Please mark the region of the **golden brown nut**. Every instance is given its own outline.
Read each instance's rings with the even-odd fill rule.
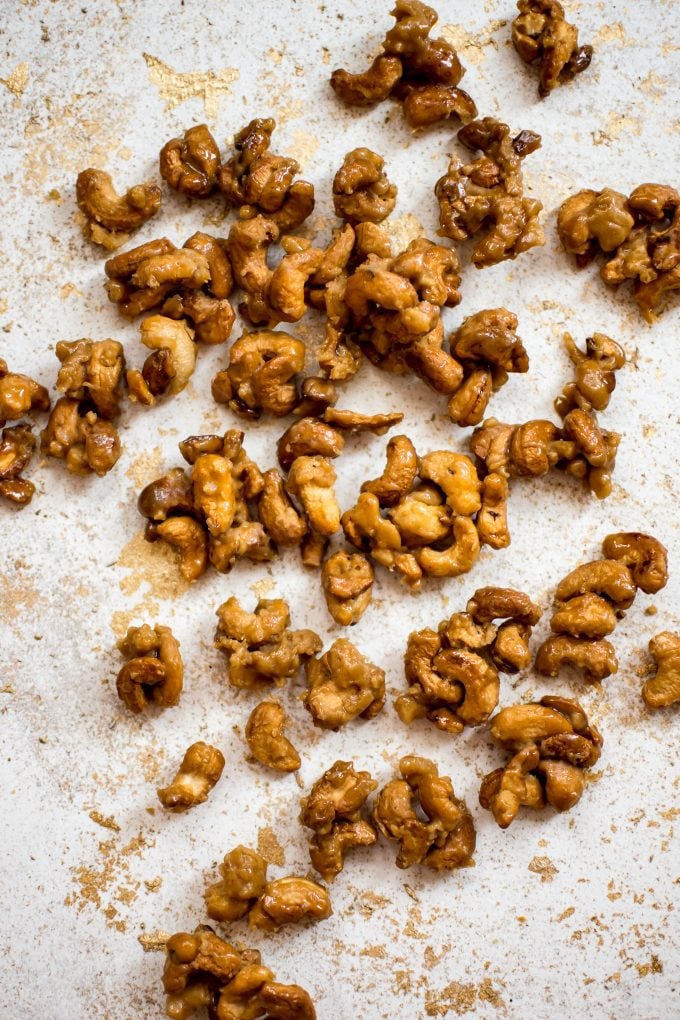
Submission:
[[[372,566],[366,557],[358,553],[351,554],[345,551],[338,551],[324,561],[322,571],[322,586],[328,610],[335,622],[343,626],[351,626],[358,622],[370,603],[375,576]]]
[[[335,494],[334,486],[336,479],[336,473],[329,459],[321,456],[299,456],[292,462],[286,484],[286,490],[300,501],[309,520],[312,529],[319,535],[330,537],[340,529],[340,511]]]
[[[485,544],[494,549],[506,548],[511,542],[507,519],[507,500],[509,489],[508,480],[496,472],[487,475],[483,480],[481,496],[482,504],[475,523],[481,544]]]
[[[62,397],[54,405],[46,427],[41,433],[41,451],[48,456],[65,460],[67,471],[80,475],[96,474],[102,476],[111,470],[120,457],[121,447],[119,436],[113,424],[108,421],[100,420],[93,410],[81,415],[78,401]]]
[[[175,138],[165,144],[160,153],[160,172],[162,177],[173,189],[192,197],[203,198],[209,196],[216,185],[216,180],[221,161],[219,148],[206,124],[200,124],[185,131],[183,138]]]
[[[283,732],[288,720],[285,710],[277,701],[269,700],[260,703],[252,711],[247,721],[245,733],[249,748],[258,762],[272,769],[282,772],[293,772],[300,768],[301,761],[298,753],[290,741],[285,737]]]
[[[539,809],[545,807],[545,796],[539,779],[531,773],[538,767],[540,758],[538,748],[531,744],[518,751],[504,768],[499,768],[485,776],[480,787],[479,800],[482,807],[492,811],[495,820],[502,830],[509,826],[523,806],[533,809]]]
[[[634,225],[634,219],[630,211],[626,197],[620,193],[606,187],[603,191],[583,190],[565,200],[558,211],[557,228],[561,243],[567,252],[585,258],[599,247],[604,252],[614,251],[627,239]]]
[[[302,811],[300,817],[302,824],[313,830],[314,834],[310,843],[310,858],[313,866],[326,881],[331,881],[343,870],[346,855],[353,847],[373,845],[377,839],[376,831],[363,814],[368,796],[378,787],[368,772],[356,772],[352,763],[337,760],[314,784],[308,796],[301,801]]]
[[[323,418],[326,423],[337,429],[355,434],[360,432],[369,431],[376,435],[382,435],[388,430],[402,421],[404,416],[403,412],[392,412],[384,414],[379,413],[373,414],[364,414],[344,409],[329,407],[324,411]]]
[[[0,497],[20,507],[26,506],[30,503],[35,491],[35,485],[19,476],[31,459],[36,445],[36,439],[29,425],[24,424],[3,429],[0,439]]]
[[[208,532],[213,536],[224,535],[232,526],[237,509],[236,488],[231,461],[220,454],[205,453],[197,457],[193,465],[191,475],[194,506],[202,512]]]
[[[322,920],[332,915],[329,893],[319,884],[307,879],[292,876],[266,883],[265,890],[249,914],[249,926],[268,932],[277,932],[285,925]]]
[[[613,646],[607,640],[593,640],[577,638],[565,635],[552,635],[543,642],[536,654],[535,669],[544,676],[556,677],[564,665],[583,671],[583,679],[590,683],[598,682],[618,671],[618,661]]]
[[[183,666],[179,645],[170,628],[156,624],[153,628],[146,624],[140,627],[130,627],[124,637],[116,645],[128,661],[119,672],[116,683],[119,697],[130,710],[136,713],[143,711],[150,703],[162,708],[178,705],[183,685]]]
[[[586,594],[575,596],[564,603],[558,603],[550,624],[552,631],[557,634],[567,634],[579,638],[597,639],[604,638],[615,629],[618,619],[614,608],[609,601],[591,592]]]
[[[542,760],[536,768],[544,783],[546,802],[560,812],[568,810],[578,802],[585,788],[586,780],[582,770],[564,761]]]
[[[221,776],[225,763],[224,757],[219,749],[200,741],[190,746],[185,753],[176,776],[169,786],[157,790],[158,798],[166,809],[176,812],[181,812],[204,802]]]
[[[517,317],[505,308],[483,310],[467,317],[450,338],[451,352],[463,362],[482,362],[508,372],[528,372],[529,360],[522,341],[515,331],[517,327]]]
[[[325,458],[333,458],[339,456],[344,448],[345,441],[343,435],[329,424],[314,417],[303,417],[291,425],[282,435],[277,443],[277,452],[279,463],[284,470],[288,471],[293,463],[298,457],[318,455]]]
[[[342,638],[335,641],[321,658],[310,658],[305,664],[307,688],[302,700],[317,725],[332,729],[337,729],[360,716],[366,719],[372,719],[381,711],[385,702],[385,672],[367,660],[350,641]]]
[[[264,684],[284,685],[287,678],[296,676],[306,660],[320,651],[322,644],[318,636],[310,630],[291,631],[287,628],[290,620],[287,602],[283,600],[260,600],[254,613],[248,613],[243,610],[234,596],[217,609],[219,621],[215,636],[215,645],[227,658],[230,683],[234,686],[252,689]]]
[[[680,702],[680,637],[668,631],[664,631],[654,636],[649,643],[649,650],[656,663],[656,672],[654,676],[644,682],[642,689],[642,697],[648,709],[655,709],[668,707]]]
[[[611,534],[605,537],[602,546],[603,555],[608,559],[617,561],[623,564],[629,569],[635,586],[647,594],[654,594],[664,588],[668,580],[667,550],[655,537],[638,532],[623,532]]]
[[[364,482],[361,487],[361,492],[366,492],[374,494],[382,507],[395,507],[412,489],[418,470],[418,461],[415,449],[410,439],[405,434],[390,438],[386,450],[387,463],[382,475],[374,480]]]
[[[419,86],[407,86],[402,111],[409,126],[415,129],[427,127],[454,116],[464,124],[474,119],[478,113],[476,105],[468,93],[454,86],[439,83]]]
[[[140,326],[141,342],[154,352],[167,351],[172,373],[165,391],[170,395],[175,395],[185,388],[195,369],[196,357],[196,345],[194,341],[194,332],[184,320],[176,320],[160,315],[153,315],[144,320]]]
[[[271,469],[263,474],[263,488],[258,505],[258,513],[261,522],[274,544],[278,547],[299,545],[308,530],[307,524],[303,516],[299,515],[286,493],[282,477],[276,469]]]
[[[226,245],[226,249],[232,268],[236,285],[242,289],[246,296],[245,303],[239,308],[252,322],[257,324],[269,321],[271,314],[268,301],[268,294],[272,273],[267,263],[267,254],[269,246],[279,238],[279,229],[274,221],[263,216],[255,216],[254,218],[237,222],[231,227]]]
[[[625,353],[618,343],[604,334],[596,333],[586,339],[586,349],[584,353],[578,348],[569,334],[565,334],[564,339],[568,354],[575,367],[575,380],[564,387],[562,393],[555,401],[555,408],[563,419],[575,406],[587,411],[593,410],[600,411],[606,408],[616,384],[615,372],[626,363]]]
[[[210,279],[207,287],[213,297],[220,300],[228,298],[233,288],[234,283],[232,270],[226,251],[225,242],[201,231],[197,231],[187,239],[183,247],[201,253],[206,259],[210,273]]]
[[[332,72],[330,83],[337,96],[345,103],[352,106],[369,106],[383,101],[388,98],[401,78],[403,69],[400,59],[394,56],[378,55],[368,70],[361,74],[351,74],[343,69],[337,69]]]
[[[335,175],[333,183],[333,199],[335,212],[338,217],[351,224],[369,221],[377,224],[390,215],[396,203],[397,189],[395,185],[391,184],[383,170],[385,161],[379,155],[367,148],[358,148],[347,153],[344,158],[343,165]]]
[[[229,367],[226,371],[230,386],[231,396],[228,402],[233,411],[251,417],[259,417],[262,412],[279,417],[289,414],[299,400],[296,377],[304,367],[305,348],[303,343],[285,332],[264,330],[245,334],[231,346]]]
[[[437,766],[427,759],[407,755],[400,760],[399,768],[402,778],[393,780],[382,789],[375,803],[372,816],[379,831],[388,838],[399,842],[400,847],[396,860],[397,867],[404,868],[420,863],[434,870],[446,870],[470,865],[476,842],[476,835],[472,817],[464,801],[456,798],[451,781],[448,777],[439,777]]]
[[[119,415],[122,396],[122,379],[125,363],[123,347],[120,342],[109,339],[97,342],[84,339],[70,342],[59,341],[55,351],[61,363],[56,384],[57,390],[72,400],[84,401],[93,406],[99,417],[113,419]]]
[[[437,577],[453,577],[469,572],[478,558],[480,550],[479,538],[474,522],[468,518],[463,516],[454,518],[452,530],[453,541],[446,549],[434,549],[428,546],[416,549],[414,555],[418,565],[426,575]]]
[[[172,516],[154,525],[152,530],[148,528],[145,537],[149,540],[160,538],[179,553],[179,568],[181,576],[188,582],[196,581],[207,570],[209,543],[208,532],[200,522],[189,516]]]
[[[233,922],[245,916],[265,890],[266,882],[267,862],[255,851],[244,846],[239,845],[225,856],[219,868],[221,880],[207,887],[205,893],[206,912],[210,918],[222,922]]]
[[[447,503],[455,513],[466,517],[474,515],[481,507],[480,491],[481,483],[474,464],[466,455],[448,451],[435,451],[420,459],[418,475],[422,480],[434,482],[445,494]]]
[[[579,595],[594,593],[605,597],[619,610],[624,610],[630,607],[635,599],[636,587],[630,571],[625,563],[612,559],[594,561],[578,566],[562,579],[556,588],[556,599],[560,602],[565,602]]]
[[[76,199],[79,208],[86,218],[85,237],[110,250],[114,250],[129,239],[129,234],[137,229],[158,212],[161,202],[161,191],[155,184],[148,182],[131,187],[123,196],[116,192],[110,175],[106,171],[90,168],[79,173],[76,182]]]
[[[593,53],[592,45],[578,45],[578,29],[566,21],[563,6],[556,0],[518,0],[517,6],[520,13],[512,23],[512,43],[516,51],[526,64],[540,61],[539,96],[544,99],[556,86],[572,79],[590,65]]]
[[[458,139],[472,151],[481,151],[482,155],[467,165],[457,156],[452,156],[446,175],[437,182],[435,191],[440,207],[440,234],[459,241],[473,237],[485,227],[491,228],[474,246],[471,257],[474,265],[481,268],[515,257],[532,247],[544,245],[545,238],[537,217],[543,207],[540,202],[524,197],[521,159],[540,146],[540,136],[524,131],[511,139],[508,125],[489,117],[471,122],[459,130]]]
[[[153,521],[163,521],[171,515],[188,515],[192,513],[194,508],[193,503],[191,482],[185,470],[181,468],[175,468],[148,484],[139,495],[137,504],[139,512],[145,517]]]
[[[0,358],[0,428],[8,421],[16,420],[33,411],[40,411],[44,412],[50,410],[50,400],[48,390],[26,375],[9,372],[5,361]]]

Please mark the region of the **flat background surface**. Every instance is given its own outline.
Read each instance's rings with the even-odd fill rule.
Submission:
[[[652,328],[640,320],[627,295],[606,291],[592,268],[579,273],[557,248],[553,218],[561,200],[578,188],[610,185],[626,192],[644,180],[678,184],[680,4],[664,2],[570,4],[582,40],[596,46],[592,68],[540,104],[535,79],[507,43],[514,6],[509,2],[440,3],[440,25],[449,25],[468,71],[462,83],[485,113],[542,133],[544,147],[526,160],[526,187],[544,202],[547,246],[482,273],[465,267],[460,307],[444,312],[447,331],[475,310],[504,304],[517,313],[532,367],[493,398],[489,413],[511,422],[552,415],[552,400],[572,373],[559,339],[567,328],[579,342],[598,329],[622,341],[630,359],[602,423],[623,433],[613,496],[602,505],[565,477],[514,485],[509,508],[512,547],[499,553],[486,549],[468,577],[427,584],[414,596],[380,573],[373,602],[350,638],[386,669],[391,695],[404,688],[402,658],[407,633],[461,610],[475,587],[492,583],[523,588],[548,609],[556,582],[577,563],[596,557],[604,534],[621,528],[651,531],[670,548],[671,582],[653,601],[641,594],[614,636],[621,670],[599,690],[565,677],[550,688],[533,673],[502,680],[501,706],[555,689],[581,698],[605,737],[603,758],[579,806],[568,814],[526,813],[504,834],[476,803],[480,777],[503,760],[483,729],[452,738],[421,723],[403,728],[389,702],[378,719],[330,734],[315,730],[299,702],[300,681],[285,692],[305,790],[338,757],[352,758],[384,784],[405,752],[431,754],[472,808],[479,829],[475,868],[443,876],[395,870],[392,844],[354,855],[332,887],[334,916],[314,928],[258,938],[235,924],[231,936],[258,945],[281,981],[297,980],[313,993],[320,1018],[560,1015],[664,1019],[678,1014],[677,889],[678,711],[647,716],[639,695],[651,635],[678,626],[680,539],[678,528],[678,303]],[[151,1020],[163,1015],[162,954],[142,951],[139,935],[188,929],[204,921],[202,891],[225,852],[238,843],[269,846],[275,876],[308,869],[305,835],[296,820],[301,790],[293,776],[271,777],[245,760],[242,730],[255,698],[232,691],[212,641],[217,606],[233,593],[253,607],[258,593],[289,599],[294,627],[312,626],[328,642],[341,634],[327,614],[318,583],[291,555],[268,565],[241,564],[227,577],[211,572],[189,590],[179,581],[171,557],[144,543],[134,500],[141,486],[180,460],[176,443],[187,435],[241,424],[211,400],[209,382],[227,352],[205,347],[188,390],[151,411],[126,409],[122,427],[124,454],[109,477],[89,480],[70,478],[57,461],[32,468],[39,491],[26,511],[1,508],[3,570],[0,579],[1,902],[2,1018]],[[362,70],[392,21],[377,0],[325,3],[33,2],[2,2],[0,49],[0,97],[2,208],[0,227],[0,353],[12,366],[54,386],[58,339],[117,337],[134,366],[144,359],[137,326],[121,320],[102,292],[103,257],[79,235],[73,193],[76,173],[89,165],[106,168],[120,188],[157,175],[157,152],[167,139],[206,117],[222,147],[253,115],[276,117],[275,152],[295,154],[318,191],[311,227],[328,231],[333,221],[329,186],[346,150],[366,143],[383,154],[399,192],[396,230],[437,230],[437,207],[431,190],[457,145],[450,125],[415,139],[389,102],[365,114],[341,109],[326,83],[332,67]],[[115,697],[116,637],[143,619],[171,625],[181,642],[187,682],[179,708],[133,719]],[[451,425],[438,398],[417,381],[396,379],[367,366],[342,394],[341,407],[406,411],[404,428],[421,452],[448,446],[464,450],[469,433]],[[168,781],[186,747],[199,738],[222,747],[228,764],[208,803],[180,817],[162,813],[154,789]],[[198,227],[226,234],[230,222],[219,199],[191,205],[165,189],[163,211],[136,235],[134,243],[165,234],[180,244]],[[342,509],[350,505],[361,481],[378,473],[387,437],[351,439],[337,465]],[[273,465],[280,422],[247,425],[247,448],[263,469]],[[319,321],[308,316],[297,332],[312,344],[320,335]],[[90,812],[115,819],[116,831],[93,822]],[[534,643],[547,632],[547,612]]]

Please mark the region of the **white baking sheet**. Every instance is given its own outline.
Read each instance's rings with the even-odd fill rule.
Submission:
[[[535,79],[508,44],[512,3],[440,2],[440,25],[450,25],[468,72],[463,82],[482,112],[542,133],[543,148],[526,160],[526,184],[546,207],[547,247],[483,272],[465,268],[462,305],[444,313],[448,329],[475,310],[504,303],[517,314],[532,366],[495,396],[489,412],[509,422],[550,415],[553,398],[571,373],[559,339],[566,328],[580,341],[597,329],[620,339],[630,356],[602,422],[623,433],[613,496],[601,505],[564,477],[514,485],[510,502],[511,548],[485,552],[469,577],[428,584],[415,596],[381,573],[372,604],[350,638],[387,670],[390,692],[402,690],[405,634],[459,610],[477,585],[494,584],[522,587],[548,608],[556,581],[573,566],[598,554],[602,536],[619,528],[651,530],[670,548],[671,582],[653,601],[641,595],[614,636],[622,668],[600,691],[566,678],[551,686],[532,674],[502,680],[501,705],[554,688],[581,698],[606,738],[601,765],[577,809],[524,815],[504,834],[476,803],[480,777],[502,760],[482,729],[451,738],[423,724],[403,728],[390,703],[376,720],[332,733],[316,731],[299,703],[300,683],[286,691],[304,789],[338,757],[352,758],[384,783],[403,752],[430,754],[469,802],[479,827],[476,867],[445,876],[395,870],[392,844],[354,855],[332,887],[334,916],[313,928],[260,938],[236,924],[231,937],[258,945],[280,980],[297,980],[312,992],[320,1018],[583,1016],[661,1020],[678,1014],[678,715],[645,713],[639,694],[649,636],[679,623],[680,535],[678,529],[678,303],[652,328],[643,323],[625,296],[604,291],[593,268],[578,273],[556,247],[555,208],[576,188],[610,185],[625,191],[646,180],[678,184],[680,5],[673,2],[570,3],[582,40],[596,47],[592,68],[540,104]],[[0,582],[0,770],[2,1018],[149,1020],[163,1015],[162,954],[143,951],[138,936],[188,929],[205,920],[201,893],[224,853],[236,844],[279,843],[285,863],[273,875],[308,870],[305,834],[296,820],[301,791],[294,776],[272,777],[245,761],[242,729],[255,698],[231,691],[212,641],[215,608],[232,593],[252,607],[259,592],[288,598],[295,626],[313,626],[327,642],[341,634],[327,615],[318,582],[290,555],[269,565],[239,565],[229,577],[211,573],[190,589],[179,583],[170,558],[143,542],[135,502],[140,486],[180,460],[176,443],[187,435],[241,424],[211,400],[209,384],[226,351],[203,348],[193,382],[181,396],[150,411],[125,411],[123,456],[108,478],[70,478],[57,461],[32,468],[38,494],[22,513],[0,507],[3,566]],[[102,258],[78,233],[73,194],[76,172],[89,165],[105,167],[122,187],[156,175],[159,146],[191,124],[207,119],[222,146],[253,115],[276,116],[275,151],[295,154],[318,191],[312,225],[331,224],[330,182],[347,149],[366,143],[384,155],[400,195],[394,218],[414,217],[432,237],[438,214],[432,191],[454,143],[449,125],[414,139],[391,103],[364,113],[342,109],[326,84],[332,67],[362,69],[390,23],[387,4],[371,0],[242,3],[184,0],[3,0],[0,26],[1,219],[0,224],[0,356],[53,386],[58,339],[117,337],[134,365],[143,360],[137,325],[124,323],[104,297]],[[181,641],[188,679],[179,708],[134,719],[115,698],[116,640],[131,620],[169,623]],[[342,395],[345,408],[406,411],[404,427],[421,452],[450,445],[464,450],[467,432],[450,425],[436,396],[416,381],[395,379],[366,365]],[[154,791],[172,775],[184,749],[198,738],[220,745],[228,758],[224,775],[207,804],[179,818],[162,813]],[[165,234],[180,244],[198,226],[227,233],[219,199],[191,205],[164,189],[164,210],[135,237],[135,243]],[[337,467],[343,509],[380,462],[387,438],[350,439]],[[272,466],[279,423],[247,425],[247,448],[263,468]],[[299,333],[312,340],[318,328],[312,320]]]

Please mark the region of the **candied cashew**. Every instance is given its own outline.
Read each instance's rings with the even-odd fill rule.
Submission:
[[[149,483],[140,493],[137,504],[139,512],[150,521],[164,521],[171,515],[177,514],[182,515],[192,514],[194,508],[193,503],[191,482],[184,468],[174,468],[162,476]]]
[[[239,845],[225,856],[219,868],[221,880],[207,887],[204,895],[207,913],[210,918],[222,922],[233,922],[244,917],[264,892],[266,885],[267,863],[261,855],[252,849]]]
[[[335,622],[343,626],[351,626],[357,623],[370,603],[375,576],[372,566],[366,557],[359,553],[349,553],[345,551],[338,551],[324,561],[322,569],[322,586],[328,610]]]
[[[305,665],[307,688],[302,700],[317,725],[331,729],[337,729],[360,716],[366,719],[372,719],[381,711],[385,702],[385,672],[372,663],[348,640],[342,638],[335,641],[321,658],[309,658]]]
[[[153,315],[144,320],[140,327],[141,339],[143,344],[154,352],[167,351],[171,373],[166,392],[170,395],[175,395],[185,388],[195,369],[196,357],[196,345],[194,341],[194,331],[190,329],[184,320],[176,320],[160,315]]]
[[[305,348],[302,342],[283,331],[259,330],[244,334],[231,346],[229,368],[219,375],[223,389],[222,396],[227,397],[230,408],[238,413],[257,418],[263,412],[278,417],[285,416],[292,411],[299,399],[296,377],[304,367]]]
[[[654,636],[649,643],[649,650],[656,664],[656,674],[644,682],[642,689],[642,697],[648,709],[655,709],[668,707],[680,703],[680,637],[668,631],[664,631]]]
[[[366,492],[374,494],[382,507],[395,507],[411,490],[418,472],[418,458],[412,442],[406,435],[400,435],[391,438],[388,443],[386,453],[387,463],[382,475],[374,480],[364,482],[361,487],[361,493]]]
[[[634,219],[630,212],[626,196],[606,187],[603,191],[583,190],[565,200],[558,210],[557,225],[558,234],[566,252],[586,258],[598,245],[605,252],[614,251],[627,239],[634,225]]]
[[[403,105],[404,116],[409,126],[415,129],[428,127],[454,116],[464,124],[477,117],[478,111],[475,103],[468,93],[454,86],[439,83],[435,84],[407,87]]]
[[[332,72],[330,83],[337,96],[349,106],[367,106],[382,102],[388,98],[401,78],[403,70],[402,64],[398,57],[381,54],[376,57],[367,71],[360,74],[352,74],[343,69],[337,69]]]
[[[400,846],[395,865],[402,869],[420,863],[434,870],[447,870],[471,865],[476,841],[476,835],[472,817],[464,801],[456,798],[451,781],[448,777],[439,777],[437,766],[427,759],[408,755],[400,760],[399,767],[402,778],[391,781],[379,792],[372,814],[376,827],[385,837],[399,842]],[[417,813],[416,806],[420,808],[422,816]]]
[[[313,866],[329,883],[343,870],[346,856],[353,847],[374,845],[377,840],[376,830],[363,815],[368,797],[378,786],[368,772],[356,772],[353,763],[338,760],[313,785],[308,796],[301,801],[301,823],[314,832],[310,845],[310,859]]]
[[[518,0],[517,5],[519,12],[512,23],[512,44],[518,54],[526,64],[540,61],[539,96],[544,99],[557,86],[572,79],[590,65],[593,53],[592,45],[578,45],[578,29],[566,21],[564,10],[558,0]]]
[[[45,428],[41,433],[41,451],[49,456],[65,460],[67,471],[84,476],[94,473],[101,477],[114,467],[121,454],[121,445],[117,431],[111,422],[99,419],[95,411],[87,411],[81,415],[79,401],[63,397],[55,403]]]
[[[286,493],[282,477],[276,469],[271,469],[263,474],[263,488],[258,505],[258,512],[261,522],[274,544],[278,547],[299,545],[308,531],[307,524],[303,516],[298,514]]]
[[[469,572],[479,556],[480,548],[479,538],[474,522],[467,517],[455,517],[452,528],[454,542],[448,548],[441,550],[436,550],[429,547],[420,548],[415,551],[415,557],[418,564],[426,575],[438,577],[453,577]]]
[[[169,786],[157,790],[158,798],[166,809],[177,812],[182,812],[207,800],[209,793],[221,777],[225,762],[224,756],[217,748],[200,741],[190,746],[185,753],[176,776]]]
[[[288,720],[286,713],[282,706],[277,701],[264,701],[255,707],[248,718],[245,733],[249,748],[258,762],[276,771],[283,772],[293,772],[300,768],[301,761],[298,753],[290,741],[285,737],[283,732]]]
[[[128,660],[119,672],[116,683],[118,695],[128,709],[136,713],[143,711],[151,703],[159,707],[171,707],[178,704],[183,686],[183,665],[178,642],[169,628],[157,624],[152,628],[148,625],[129,628],[125,636],[116,645]]]
[[[315,417],[304,417],[296,421],[282,434],[277,443],[277,454],[280,465],[286,471],[290,469],[293,463],[298,457],[318,455],[325,458],[333,458],[339,456],[343,449],[345,441],[343,436],[337,429]]]
[[[498,473],[490,473],[483,479],[481,497],[482,504],[475,522],[481,545],[487,544],[494,549],[507,548],[511,541],[507,520],[507,499],[509,491],[508,480]]]
[[[609,601],[593,593],[575,596],[565,603],[558,603],[551,621],[551,629],[555,634],[565,633],[578,638],[600,639],[605,637],[615,629],[618,619],[614,608]]]
[[[602,546],[603,555],[609,560],[614,560],[623,564],[628,568],[635,586],[647,594],[655,594],[667,584],[668,578],[667,550],[655,537],[638,532],[622,532],[611,534],[605,537]]]
[[[300,456],[295,459],[291,465],[286,483],[287,491],[300,500],[313,530],[321,536],[330,537],[340,529],[340,511],[335,494],[334,487],[336,475],[329,458],[318,456]]]
[[[79,173],[76,182],[76,199],[79,208],[86,218],[86,237],[112,251],[129,240],[129,233],[137,229],[158,212],[161,202],[161,192],[157,185],[149,182],[133,186],[122,196],[116,192],[110,175],[106,171],[90,168]]]
[[[231,462],[223,455],[206,453],[198,456],[193,465],[191,473],[194,505],[203,513],[208,530],[212,536],[221,536],[230,529],[236,513],[236,491]]]
[[[0,358],[0,427],[4,426],[7,421],[17,420],[26,414],[35,411],[47,412],[50,408],[50,399],[47,389],[29,377],[21,374],[9,372],[5,361]]]
[[[488,363],[507,372],[528,372],[529,360],[522,341],[515,331],[518,323],[516,316],[503,307],[481,311],[467,317],[450,338],[451,352],[462,361],[480,361]]]
[[[71,342],[63,341],[57,343],[55,352],[61,364],[57,378],[56,387],[67,398],[91,403],[99,416],[108,419],[116,418],[120,412],[120,403],[122,395],[121,385],[125,362],[123,347],[120,342],[113,340],[94,341],[83,339]]]
[[[173,516],[152,526],[147,533],[147,537],[159,538],[178,551],[180,575],[188,582],[196,581],[207,570],[209,548],[208,533],[203,525],[190,516]]]
[[[3,429],[0,439],[0,497],[20,507],[26,506],[30,503],[35,491],[35,485],[19,476],[29,462],[36,445],[36,440],[30,426],[24,424]]]
[[[200,124],[185,131],[183,138],[175,138],[166,143],[161,150],[159,159],[161,177],[175,190],[192,197],[203,198],[209,196],[216,186],[216,181],[221,162],[219,148],[206,124]]]
[[[630,571],[625,563],[610,558],[603,560],[599,560],[580,565],[573,570],[560,581],[556,589],[556,599],[561,602],[565,602],[580,594],[593,593],[606,597],[618,610],[628,609],[635,599],[636,587]]]
[[[555,408],[563,419],[575,406],[587,411],[600,411],[606,408],[616,385],[615,372],[626,363],[625,353],[618,343],[604,334],[596,333],[586,339],[586,351],[581,351],[575,344],[571,336],[567,333],[564,338],[568,354],[575,367],[575,380],[567,384],[560,395],[555,401]]]
[[[583,671],[583,677],[586,682],[595,683],[608,677],[618,670],[618,661],[613,646],[607,640],[591,640],[578,638],[567,635],[553,635],[545,640],[538,650],[535,661],[535,666],[538,672],[545,676],[556,677],[563,666],[570,666],[575,669]]]
[[[369,431],[376,435],[382,435],[388,430],[401,422],[404,416],[403,412],[393,412],[385,414],[378,413],[374,414],[364,414],[334,407],[329,407],[324,411],[323,418],[326,423],[339,430],[354,433]]]
[[[379,155],[367,148],[358,148],[347,153],[344,158],[343,165],[335,175],[333,183],[333,199],[335,212],[338,217],[351,224],[369,221],[375,223],[382,222],[393,210],[396,203],[397,187],[390,183],[384,171],[384,160]]]
[[[479,800],[482,807],[492,811],[495,820],[501,829],[506,829],[516,817],[520,808],[524,806],[533,809],[542,809],[545,805],[545,796],[539,779],[531,773],[538,767],[540,756],[536,746],[530,745],[519,750],[505,767],[494,770],[483,779],[479,795]]]
[[[481,483],[473,462],[466,455],[448,451],[437,451],[428,454],[419,460],[419,477],[425,481],[433,481],[444,493],[448,504],[455,513],[466,517],[474,515],[481,508]]]
[[[272,272],[267,263],[268,247],[279,238],[279,229],[274,221],[260,215],[248,220],[238,221],[231,227],[226,244],[226,249],[232,267],[235,283],[245,292],[245,302],[239,309],[255,324],[269,321],[271,313],[268,301],[268,295]]]
[[[249,914],[249,926],[268,932],[275,932],[280,930],[284,925],[323,920],[331,916],[332,912],[329,894],[322,886],[310,880],[292,876],[268,882],[263,893]]]

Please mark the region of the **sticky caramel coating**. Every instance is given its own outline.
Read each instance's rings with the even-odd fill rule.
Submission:
[[[217,748],[200,741],[191,745],[185,753],[177,773],[170,785],[157,791],[159,800],[166,809],[177,813],[182,812],[206,801],[210,792],[220,778],[225,764],[224,756]]]

